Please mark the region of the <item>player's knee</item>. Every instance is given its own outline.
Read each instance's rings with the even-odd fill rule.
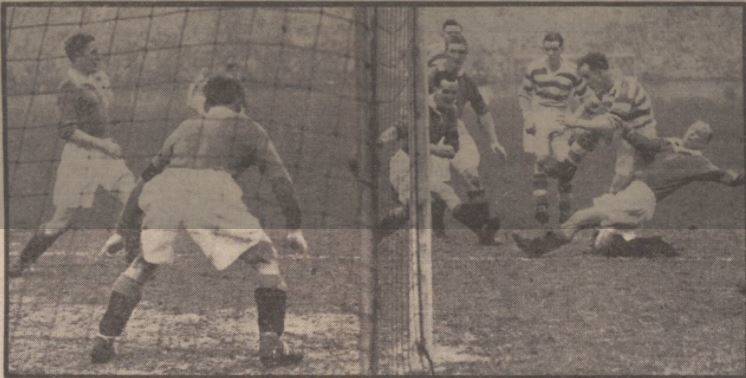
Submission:
[[[543,156],[541,157],[537,157],[536,166],[537,164],[538,171],[551,176],[554,172],[558,163],[557,160],[549,156]]]
[[[245,262],[257,268],[262,264],[267,265],[275,261],[276,253],[273,245],[268,241],[262,240],[245,251],[240,258]]]
[[[141,283],[127,275],[126,273],[122,273],[115,281],[113,286],[112,291],[120,294],[130,303],[138,303],[142,296],[142,283]]]
[[[285,291],[287,290],[287,285],[280,271],[278,263],[274,258],[269,261],[256,264],[254,266],[258,274],[257,277],[257,283],[258,287],[262,288],[277,289]]]
[[[571,180],[572,176],[568,177],[570,178],[564,177],[560,178],[558,182],[558,192],[561,194],[568,194],[572,193],[572,184]]]
[[[151,279],[157,269],[157,265],[146,262],[142,256],[137,256],[132,262],[126,270],[122,274],[120,277],[125,277],[141,285],[145,283],[150,279]]]

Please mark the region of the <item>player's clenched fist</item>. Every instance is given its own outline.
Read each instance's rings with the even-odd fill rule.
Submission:
[[[298,230],[292,230],[288,232],[286,239],[288,243],[292,249],[305,255],[308,254],[308,246],[307,242],[304,237],[302,232],[299,228]]]

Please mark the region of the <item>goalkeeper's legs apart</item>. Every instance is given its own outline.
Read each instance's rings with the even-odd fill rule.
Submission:
[[[71,208],[56,208],[51,220],[40,227],[33,235],[22,250],[18,259],[11,264],[8,273],[8,278],[16,278],[22,276],[25,271],[43,255],[54,242],[68,229],[77,210],[77,207]]]
[[[254,293],[257,308],[258,328],[260,336],[259,345],[259,355],[262,365],[267,368],[297,364],[303,360],[304,354],[294,350],[282,339],[285,323],[287,296],[287,285],[280,271],[276,250],[269,242],[262,241],[242,255],[241,259],[251,265],[258,274],[258,287]]]
[[[138,256],[130,265],[117,279],[114,283],[107,307],[99,325],[99,334],[96,338],[91,353],[92,363],[105,363],[111,360],[115,355],[114,340],[121,335],[135,308],[141,299],[142,287],[153,275],[158,267],[145,261],[142,256]]]

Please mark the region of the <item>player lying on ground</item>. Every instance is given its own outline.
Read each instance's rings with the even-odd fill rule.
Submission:
[[[124,204],[135,183],[135,178],[121,157],[121,148],[108,136],[109,118],[108,113],[114,98],[107,75],[99,69],[100,60],[94,36],[80,32],[70,37],[65,41],[65,52],[71,63],[66,79],[61,85],[57,100],[60,111],[59,136],[66,141],[57,171],[57,178],[53,191],[54,212],[51,219],[41,226],[21,251],[19,259],[11,265],[8,275],[12,278],[21,276],[71,225],[77,210],[81,208],[90,208],[93,204],[96,190],[100,186],[114,195]],[[122,240],[115,233],[111,239]]]
[[[594,199],[593,206],[575,212],[560,228],[560,233],[550,232],[536,239],[525,239],[517,234],[512,235],[519,248],[534,256],[544,254],[570,242],[581,229],[600,227],[609,230],[599,234],[594,243],[594,248],[601,249],[608,247],[624,248],[625,244],[634,242],[633,235],[615,231],[622,229],[635,229],[653,218],[656,204],[680,188],[692,182],[701,181],[716,182],[730,186],[739,186],[744,184],[744,174],[728,170],[721,170],[703,156],[701,151],[709,142],[713,135],[711,127],[706,123],[699,121],[689,127],[682,139],[672,138],[649,138],[638,130],[627,127],[621,128],[622,137],[647,161],[645,171],[637,171],[630,185],[616,193],[608,193]],[[615,116],[607,114],[587,121],[575,119],[567,120],[567,124],[590,129],[610,128],[612,123],[618,123],[619,119]]]
[[[506,151],[499,141],[496,133],[494,120],[476,84],[470,76],[464,72],[463,66],[468,55],[468,45],[463,36],[457,33],[446,34],[446,45],[445,52],[429,60],[429,80],[432,86],[432,76],[438,72],[445,72],[456,76],[458,83],[458,91],[455,102],[457,111],[459,142],[460,147],[455,157],[449,161],[458,174],[463,177],[467,187],[467,202],[484,206],[489,210],[489,206],[479,174],[480,153],[475,142],[462,120],[463,113],[466,105],[470,104],[477,116],[478,121],[487,136],[490,149],[493,153],[506,157]],[[443,212],[433,212],[433,227],[435,231],[444,229]]]
[[[519,103],[524,119],[523,147],[524,151],[535,156],[532,181],[535,206],[535,219],[542,224],[549,222],[548,178],[557,179],[559,221],[564,222],[572,212],[572,180],[581,159],[575,159],[571,155],[580,142],[592,150],[588,136],[584,134],[576,135],[574,131],[568,130],[558,121],[560,116],[571,112],[570,100],[574,97],[583,103],[590,97],[591,91],[587,91],[587,85],[577,73],[576,65],[562,58],[564,40],[560,33],[552,32],[546,34],[543,40],[543,48],[546,55],[531,62],[527,68],[518,95]]]
[[[486,202],[462,203],[451,185],[450,162],[459,151],[459,134],[457,128],[456,110],[454,104],[458,89],[457,76],[443,71],[434,74],[432,79],[434,84],[433,93],[428,97],[430,137],[429,180],[433,208],[450,209],[454,217],[477,235],[480,244],[487,245],[495,244],[495,235],[499,227],[499,218],[490,216]],[[401,143],[401,147],[392,157],[389,164],[390,181],[398,196],[399,206],[391,210],[378,225],[379,239],[399,229],[405,225],[409,217],[408,206],[410,198],[410,160],[408,148],[408,138],[407,125],[400,125],[384,131],[378,141],[382,143],[398,139]]]
[[[105,363],[114,357],[114,341],[123,331],[134,309],[140,300],[143,285],[151,278],[159,265],[172,263],[174,259],[174,242],[180,228],[184,228],[218,270],[223,270],[238,260],[258,273],[258,287],[255,291],[260,336],[259,355],[262,363],[268,367],[296,363],[302,360],[303,354],[292,351],[282,339],[286,307],[286,284],[278,265],[276,250],[256,219],[242,201],[242,192],[234,178],[249,167],[256,166],[270,182],[287,221],[288,240],[294,248],[307,252],[307,245],[301,231],[301,212],[288,172],[264,129],[242,113],[244,93],[240,83],[231,78],[217,76],[208,80],[204,88],[206,115],[184,121],[168,138],[160,151],[142,175],[144,185],[138,203],[143,212],[142,252],[116,280],[91,353],[93,363]]]

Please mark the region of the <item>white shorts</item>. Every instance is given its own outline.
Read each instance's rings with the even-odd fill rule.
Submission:
[[[642,168],[641,166],[642,160],[641,154],[623,138],[619,138],[620,140],[617,152],[615,167],[615,174],[621,176],[629,177],[636,171]],[[635,131],[648,138],[657,138],[657,127],[655,122],[653,122],[641,128],[635,129]]]
[[[448,204],[449,208],[455,207],[460,201],[451,184],[450,165],[450,159],[443,158],[431,155],[429,162],[429,179],[431,191],[439,196]],[[410,162],[409,155],[400,149],[392,157],[389,163],[389,178],[401,204],[405,205],[409,204],[410,194]]]
[[[154,264],[172,263],[174,259],[173,245],[179,229],[183,227],[219,271],[229,266],[246,251],[261,241],[270,242],[269,238],[262,229],[258,220],[247,209],[242,200],[242,190],[227,172],[207,169],[200,170],[177,168],[168,168],[145,185],[139,200],[139,206],[144,211],[142,238],[142,251],[145,261]],[[266,259],[277,257],[273,247],[271,256],[256,256]]]
[[[567,109],[539,106],[535,106],[531,111],[530,120],[534,125],[536,134],[532,135],[523,132],[524,138],[523,144],[525,152],[534,154],[538,158],[550,156],[550,144],[554,136],[563,132],[566,128],[558,123],[558,115],[567,113]]]
[[[458,120],[459,145],[459,149],[454,158],[450,160],[450,163],[457,172],[462,175],[470,175],[474,177],[478,177],[478,168],[480,164],[480,154],[476,143],[462,120]]]
[[[97,150],[83,148],[72,143],[67,143],[63,150],[57,172],[57,177],[53,191],[53,203],[56,208],[65,209],[81,207],[90,208],[93,204],[96,190],[100,186],[116,195],[121,202],[125,203],[135,183],[135,178],[122,159],[115,159]]]
[[[594,199],[593,206],[604,213],[608,218],[600,224],[601,227],[619,226],[629,226],[638,227],[643,223],[652,219],[654,215],[656,204],[656,200],[655,195],[648,185],[639,180],[635,180],[623,190],[615,194],[607,193]]]

